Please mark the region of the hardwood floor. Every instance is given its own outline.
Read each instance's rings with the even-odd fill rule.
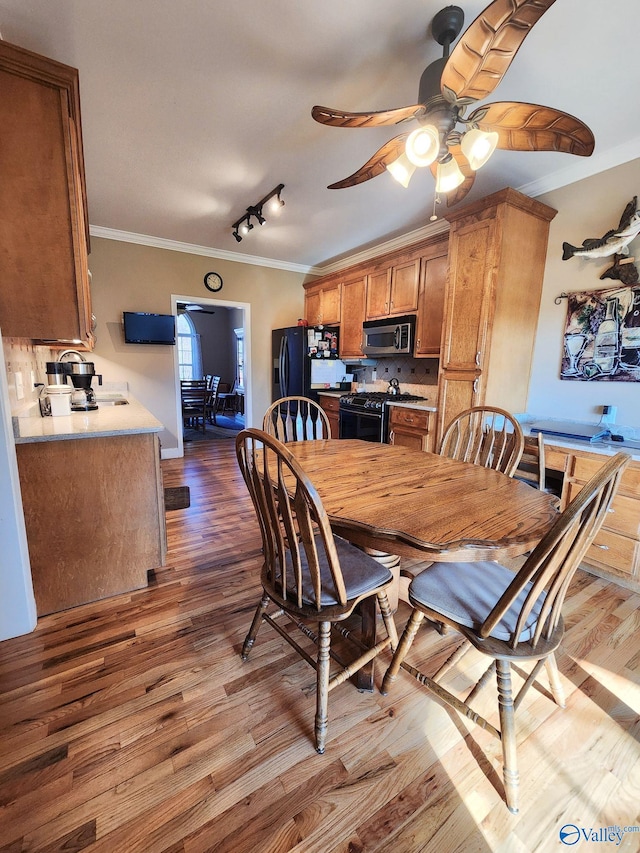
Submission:
[[[361,694],[348,682],[330,694],[327,752],[319,757],[313,747],[314,673],[274,631],[263,625],[248,662],[241,663],[239,650],[259,594],[259,532],[235,460],[232,440],[185,446],[185,459],[163,461],[164,486],[190,485],[191,507],[167,513],[168,565],[154,573],[149,588],[42,618],[33,634],[0,643],[0,852],[105,851],[109,853],[256,853],[284,851],[299,853],[415,853],[419,851],[520,853],[564,849],[558,833],[566,823],[593,833],[607,827],[633,827],[616,849],[640,851],[640,596],[582,572],[574,578],[565,609],[567,633],[557,658],[568,706],[560,710],[542,689],[531,689],[517,715],[522,809],[512,816],[504,805],[499,742],[442,706],[402,672],[389,695]],[[409,657],[436,669],[457,638],[422,628]],[[477,672],[478,658],[468,657],[454,671],[450,681],[463,689]],[[383,652],[376,675],[377,688],[390,655]],[[401,603],[396,622],[401,630],[409,610]],[[491,686],[478,706],[486,710],[494,699]]]

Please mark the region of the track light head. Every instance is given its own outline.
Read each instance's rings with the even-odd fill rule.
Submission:
[[[284,188],[284,184],[280,184],[255,205],[250,206],[246,208],[246,213],[231,226],[234,238],[239,242],[254,226],[251,217],[255,218],[259,225],[263,225],[266,221],[264,214],[267,203],[269,212],[277,212],[284,206],[285,202],[281,199],[280,194]]]

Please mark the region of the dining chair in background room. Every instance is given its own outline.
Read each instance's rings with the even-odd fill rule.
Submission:
[[[262,595],[241,651],[242,660],[247,660],[263,620],[271,625],[316,671],[315,745],[318,753],[324,753],[327,733],[329,692],[349,678],[388,646],[395,648],[398,636],[385,589],[394,581],[391,572],[383,565],[354,546],[333,534],[328,518],[316,489],[285,445],[264,431],[247,428],[236,437],[236,450],[239,466],[253,503],[261,531],[263,563],[261,573]],[[331,646],[332,626],[346,642],[354,637],[350,630],[341,630],[341,623],[352,614],[357,604],[372,596],[376,596],[388,636],[368,649],[356,640],[356,658],[349,663],[339,659]],[[301,645],[304,637],[313,654]],[[331,658],[339,662],[331,672]],[[295,636],[294,627],[302,632]]]
[[[216,414],[218,403],[218,390],[221,377],[217,375],[207,375],[207,385],[208,395],[206,403],[206,412],[207,420],[212,424],[216,425]]]
[[[329,420],[323,409],[314,401],[303,396],[288,396],[275,401],[267,410],[263,419],[263,430],[283,442],[308,440],[325,439],[331,438],[331,432]]]
[[[470,408],[460,413],[446,428],[440,443],[439,454],[462,461],[466,461],[503,472],[509,476],[513,476],[522,455],[524,444],[524,436],[520,423],[508,412],[500,408],[484,406]]]
[[[217,396],[218,404],[218,411],[223,414],[228,411],[232,412],[236,414],[238,410],[238,392],[237,394],[238,383],[237,378],[231,387],[228,383],[220,383]]]
[[[206,408],[209,392],[207,386],[207,380],[181,380],[181,400],[183,423],[199,430],[201,422],[203,434],[206,430],[206,423],[207,415]]]
[[[382,692],[387,694],[401,667],[441,700],[498,738],[502,744],[505,797],[509,810],[517,814],[519,780],[516,755],[515,712],[544,664],[554,699],[559,706],[564,707],[564,696],[554,654],[563,638],[564,626],[561,610],[570,581],[601,526],[630,457],[621,452],[602,466],[557,519],[515,575],[511,570],[495,562],[461,563],[435,563],[417,576],[409,586],[409,602],[413,609],[383,681]],[[425,617],[437,623],[442,622],[461,634],[465,640],[431,678],[405,661],[418,628]],[[491,659],[490,666],[463,700],[442,685],[446,675],[472,647]],[[479,690],[489,682],[493,671],[496,675],[499,719],[498,729],[470,707]],[[536,662],[514,698],[512,692],[511,663]]]

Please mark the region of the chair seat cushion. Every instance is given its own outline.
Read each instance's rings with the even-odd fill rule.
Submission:
[[[481,561],[472,563],[452,562],[440,562],[434,563],[418,575],[409,586],[410,599],[442,615],[447,619],[478,632],[486,618],[515,577],[513,572],[496,562]],[[512,637],[518,616],[530,587],[528,583],[520,592],[512,605],[491,633],[492,638],[506,641]],[[519,637],[519,641],[525,642],[532,638],[544,598],[544,592],[535,604]]]
[[[375,559],[345,540],[336,536],[334,539],[348,599],[352,600],[375,590],[392,579],[392,573]],[[321,606],[337,605],[339,601],[322,544],[318,542],[318,553],[320,562],[322,582]],[[303,600],[305,604],[316,605],[308,570],[305,563],[303,567]],[[289,576],[292,571],[290,553],[287,553],[287,569]],[[305,553],[301,548],[301,557],[305,559]],[[294,588],[290,581],[289,590]]]

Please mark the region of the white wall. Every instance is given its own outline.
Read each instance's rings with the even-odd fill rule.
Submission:
[[[598,278],[612,264],[613,258],[591,260],[576,258],[562,261],[562,243],[566,241],[579,247],[586,238],[598,238],[617,226],[626,204],[636,195],[640,196],[640,159],[539,197],[541,201],[559,211],[551,224],[547,258],[529,392],[528,413],[593,422],[598,422],[604,403],[618,406],[617,423],[640,428],[640,384],[632,382],[590,381],[569,381],[560,379],[560,367],[567,308],[566,299],[557,306],[553,300],[563,292],[596,290],[616,286],[618,282]],[[640,239],[636,238],[629,246],[640,270]]]
[[[12,426],[4,356],[0,349],[0,565],[0,641],[27,633],[34,629],[37,621],[35,600],[33,591],[16,456]]]
[[[250,360],[249,389],[246,411],[253,420],[248,426],[261,425],[263,413],[270,403],[271,329],[294,324],[302,314],[304,303],[303,274],[134,244],[93,237],[91,243],[90,267],[92,272],[92,307],[97,319],[96,346],[92,355],[97,370],[107,382],[128,382],[130,391],[166,428],[160,435],[164,456],[169,455],[178,448],[179,413],[177,405],[173,347],[124,344],[121,323],[123,310],[172,313],[171,296],[176,295],[198,301],[209,300],[214,295],[205,289],[203,279],[206,271],[216,270],[224,280],[223,290],[214,296],[229,307],[235,304],[250,306],[250,340],[245,343]]]

